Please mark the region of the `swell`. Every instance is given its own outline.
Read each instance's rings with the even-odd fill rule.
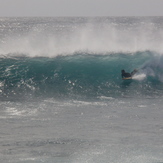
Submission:
[[[86,53],[77,53],[73,55],[65,56],[60,56],[52,58],[44,57],[4,57],[0,59],[1,68],[0,69],[0,95],[1,99],[22,98],[30,98],[44,96],[44,97],[65,98],[97,98],[105,96],[108,97],[138,97],[143,96],[147,97],[156,96],[162,96],[163,68],[163,56],[150,51],[141,51],[143,52],[129,53],[120,53],[98,54],[94,55]],[[140,70],[134,80],[130,81],[122,81],[120,72],[122,68],[129,72],[136,68]]]

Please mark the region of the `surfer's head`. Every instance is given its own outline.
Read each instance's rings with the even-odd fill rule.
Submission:
[[[121,73],[125,73],[125,72],[124,68],[122,71],[121,69]]]

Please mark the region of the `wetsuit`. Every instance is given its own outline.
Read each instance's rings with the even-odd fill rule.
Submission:
[[[125,72],[125,70],[122,70],[121,73],[122,78],[132,77],[138,70],[136,70],[136,69],[131,72],[132,73]]]

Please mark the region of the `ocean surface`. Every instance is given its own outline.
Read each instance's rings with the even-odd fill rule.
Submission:
[[[46,17],[26,18],[0,18],[0,162],[5,163],[163,163],[163,49],[163,17],[62,17],[50,18]],[[139,70],[134,76],[132,80],[122,80],[121,75],[122,68],[131,73],[135,69]]]

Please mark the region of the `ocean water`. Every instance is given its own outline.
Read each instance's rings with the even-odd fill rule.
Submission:
[[[97,163],[163,163],[163,50],[163,17],[78,17],[42,18],[0,18],[0,162],[5,163]],[[134,75],[132,80],[125,81],[121,79],[121,70],[124,69],[129,72],[137,69],[138,73]]]

